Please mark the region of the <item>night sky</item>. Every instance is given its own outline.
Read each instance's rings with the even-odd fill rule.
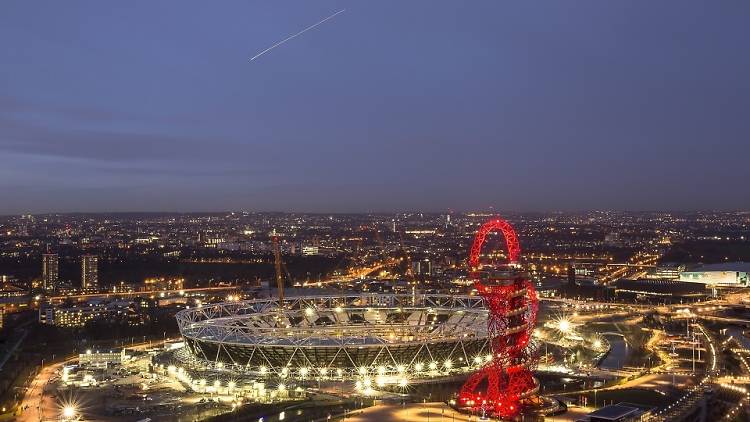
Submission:
[[[53,1],[3,0],[0,4],[0,214],[81,211],[186,211],[261,210],[330,212],[495,209],[521,211],[607,209],[642,210],[750,209],[750,1],[667,0],[617,1],[238,1]],[[347,11],[251,62],[249,57],[343,8]]]

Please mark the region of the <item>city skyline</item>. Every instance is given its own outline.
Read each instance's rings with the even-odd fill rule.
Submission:
[[[222,213],[24,215],[0,217],[0,412],[12,420],[117,421],[136,415],[165,421],[260,419],[272,417],[293,421],[346,418],[363,422],[389,420],[428,421],[447,416],[462,421],[544,415],[545,420],[580,421],[616,413],[618,422],[633,420],[681,421],[687,415],[704,413],[707,420],[746,420],[750,310],[750,212],[662,213],[594,212],[580,213],[506,213],[320,214],[228,212]]]
[[[718,3],[706,8],[703,2],[530,4],[481,2],[465,8],[449,2],[367,3],[324,1],[277,4],[235,3],[209,6],[191,2],[135,4],[124,7],[76,2],[46,4],[44,11],[26,2],[7,2],[0,20],[0,189],[4,194],[0,214],[70,212],[251,210],[256,211],[340,212],[446,211],[490,208],[529,211],[609,209],[624,210],[750,210],[743,177],[750,151],[748,122],[750,58],[742,52],[750,31],[745,23],[749,5],[742,3]],[[345,7],[343,14],[251,62],[251,55]]]

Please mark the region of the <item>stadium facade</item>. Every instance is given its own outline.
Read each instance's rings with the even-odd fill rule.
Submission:
[[[185,358],[200,366],[231,370],[258,377],[277,377],[281,379],[322,379],[370,382],[375,386],[410,383],[433,378],[468,373],[486,364],[492,357],[487,338],[487,312],[479,296],[371,294],[289,297],[280,302],[277,298],[212,304],[181,311],[177,315],[178,326],[185,342]]]

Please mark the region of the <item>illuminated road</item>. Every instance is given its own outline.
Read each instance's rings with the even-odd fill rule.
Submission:
[[[397,421],[420,422],[451,422],[455,421],[472,422],[495,420],[490,418],[482,419],[478,416],[459,413],[442,402],[435,403],[410,403],[405,405],[395,404],[386,404],[378,405],[364,409],[344,420],[351,422],[374,422]],[[575,421],[596,409],[580,407],[569,407],[567,413],[552,417],[553,421]]]
[[[591,301],[584,301],[566,298],[546,297],[539,297],[539,301],[563,303],[574,306],[586,307],[597,306],[601,306],[609,308],[625,308],[629,312],[640,310],[655,310],[654,305],[642,305],[626,303],[603,302]],[[675,306],[685,307],[688,305],[672,305]]]
[[[477,416],[466,415],[459,413],[449,407],[444,403],[441,402],[437,403],[411,403],[404,406],[397,404],[388,404],[378,405],[364,409],[358,414],[352,417],[345,419],[350,422],[370,422],[401,421],[418,422],[437,421],[441,420],[448,421],[478,421]]]
[[[37,422],[46,420],[44,416],[57,415],[58,410],[56,404],[52,402],[52,399],[44,395],[44,389],[52,378],[60,371],[63,365],[72,363],[77,360],[77,356],[60,363],[44,367],[31,383],[21,403],[21,409],[25,409],[21,414],[16,417],[17,421]]]
[[[305,283],[304,286],[314,286],[320,284],[326,284],[345,283],[355,279],[363,278],[386,267],[397,264],[400,261],[396,259],[388,259],[390,260],[378,262],[371,266],[351,269],[347,275],[332,278],[325,280]]]
[[[603,276],[601,280],[604,284],[615,281],[621,278],[637,278],[646,274],[645,268],[653,268],[661,257],[661,254],[656,254],[644,252],[639,252],[629,259],[630,262],[623,264],[608,264],[606,267],[613,270],[612,272]]]
[[[464,414],[457,412],[442,402],[435,403],[409,403],[404,405],[396,404],[388,404],[378,405],[364,409],[358,415],[345,419],[351,422],[372,422],[395,421],[423,422],[450,421],[478,421],[481,419],[477,416]]]

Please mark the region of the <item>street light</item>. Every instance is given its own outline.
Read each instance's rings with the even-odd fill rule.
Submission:
[[[75,417],[76,413],[76,411],[75,407],[74,407],[70,405],[63,407],[62,414],[62,415],[64,419],[71,419]]]

